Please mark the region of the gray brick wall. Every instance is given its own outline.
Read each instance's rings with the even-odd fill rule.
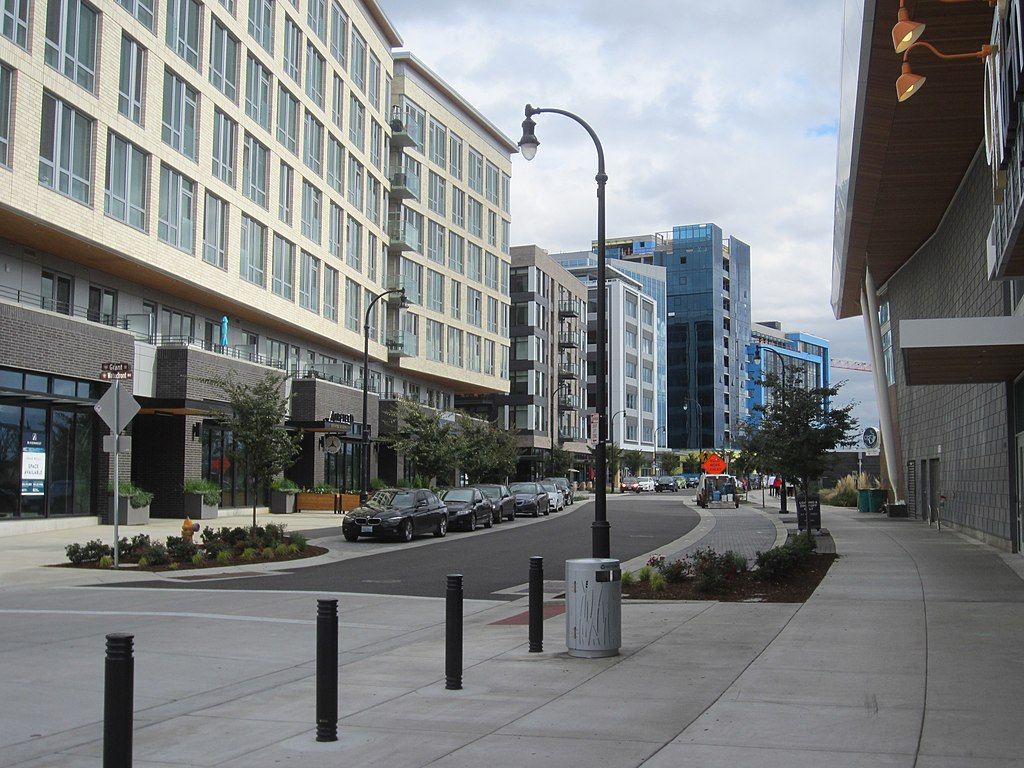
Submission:
[[[292,417],[294,421],[307,422],[323,420],[333,412],[351,414],[358,423],[362,417],[362,390],[319,379],[297,379],[292,382]],[[297,467],[301,479],[300,484],[311,486],[324,482],[324,460],[323,451],[320,447],[319,434],[314,433],[303,441],[303,452]],[[367,405],[367,421],[371,426],[373,438],[379,436],[379,398],[377,394],[370,392]],[[377,471],[376,451],[370,450],[370,476],[375,478]]]
[[[907,386],[899,342],[899,320],[912,319],[996,316],[1005,314],[1004,285],[987,279],[986,244],[992,213],[990,174],[983,153],[978,153],[946,217],[931,240],[886,285],[892,327],[896,383],[889,393],[895,396],[903,461],[940,458],[940,489],[947,496],[943,518],[982,539],[1009,547],[1011,539],[1011,492],[1007,434],[1008,408],[1004,384],[921,386]]]

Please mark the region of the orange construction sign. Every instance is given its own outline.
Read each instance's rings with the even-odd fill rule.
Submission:
[[[702,467],[705,473],[715,475],[724,473],[727,467],[725,460],[717,454],[712,454],[703,462]]]

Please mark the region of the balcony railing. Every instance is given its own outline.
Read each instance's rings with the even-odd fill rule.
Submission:
[[[577,303],[569,300],[560,300],[558,306],[559,318],[562,319],[579,318],[579,313],[577,307]]]
[[[399,331],[393,331],[387,334],[386,344],[390,357],[413,357],[417,355],[418,351],[418,339],[415,335]]]
[[[389,216],[388,225],[389,250],[395,252],[419,250],[420,244],[420,232],[414,227],[410,226],[399,214],[398,216]]]
[[[420,194],[420,180],[418,176],[408,173],[399,171],[392,174],[390,181],[390,198],[393,200],[400,200],[414,198],[418,198]]]
[[[560,365],[558,369],[558,376],[559,380],[572,380],[577,378],[577,374],[574,368],[570,366]]]
[[[564,411],[575,410],[577,406],[574,398],[565,396],[557,398],[558,411]]]
[[[401,106],[396,105],[392,109],[389,125],[391,129],[391,139],[390,144],[393,149],[400,149],[415,146],[415,139],[408,132]]]
[[[578,349],[580,345],[579,334],[575,333],[563,333],[559,335],[559,349]]]

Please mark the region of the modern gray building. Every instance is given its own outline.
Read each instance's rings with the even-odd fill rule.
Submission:
[[[951,65],[923,54],[912,59],[912,76],[928,77],[901,103],[893,86],[900,71],[890,35],[898,10],[895,0],[847,2],[835,214],[832,302],[836,318],[862,317],[872,356],[885,467],[894,499],[904,501],[910,516],[947,525],[998,547],[1021,551],[1021,490],[1024,486],[1024,242],[1020,228],[1024,202],[1021,66],[1020,0],[998,4],[917,4],[927,24],[927,41],[942,51],[974,51],[995,43],[998,52],[986,60],[984,77],[977,64]]]

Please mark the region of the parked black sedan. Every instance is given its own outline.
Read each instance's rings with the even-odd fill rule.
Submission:
[[[548,494],[538,483],[530,482],[513,483],[510,488],[515,500],[515,514],[520,515],[530,515],[537,518],[541,514],[548,515],[550,511],[550,503]]]
[[[675,478],[671,476],[661,476],[656,478],[655,489],[657,492],[668,491],[676,492],[678,488],[677,482]]]
[[[483,495],[480,490],[471,487],[447,489],[441,492],[441,499],[446,507],[450,526],[459,527],[471,532],[475,530],[478,523],[487,528],[491,528],[493,519],[490,502]]]
[[[508,486],[497,484],[481,484],[476,486],[490,503],[492,508],[492,518],[495,523],[499,523],[503,520],[515,520],[515,500]]]
[[[444,537],[448,528],[448,517],[445,505],[428,489],[398,489],[377,490],[365,504],[350,511],[343,517],[342,526],[343,537],[352,543],[362,536],[393,537],[409,543],[416,534],[432,533],[436,537]]]

